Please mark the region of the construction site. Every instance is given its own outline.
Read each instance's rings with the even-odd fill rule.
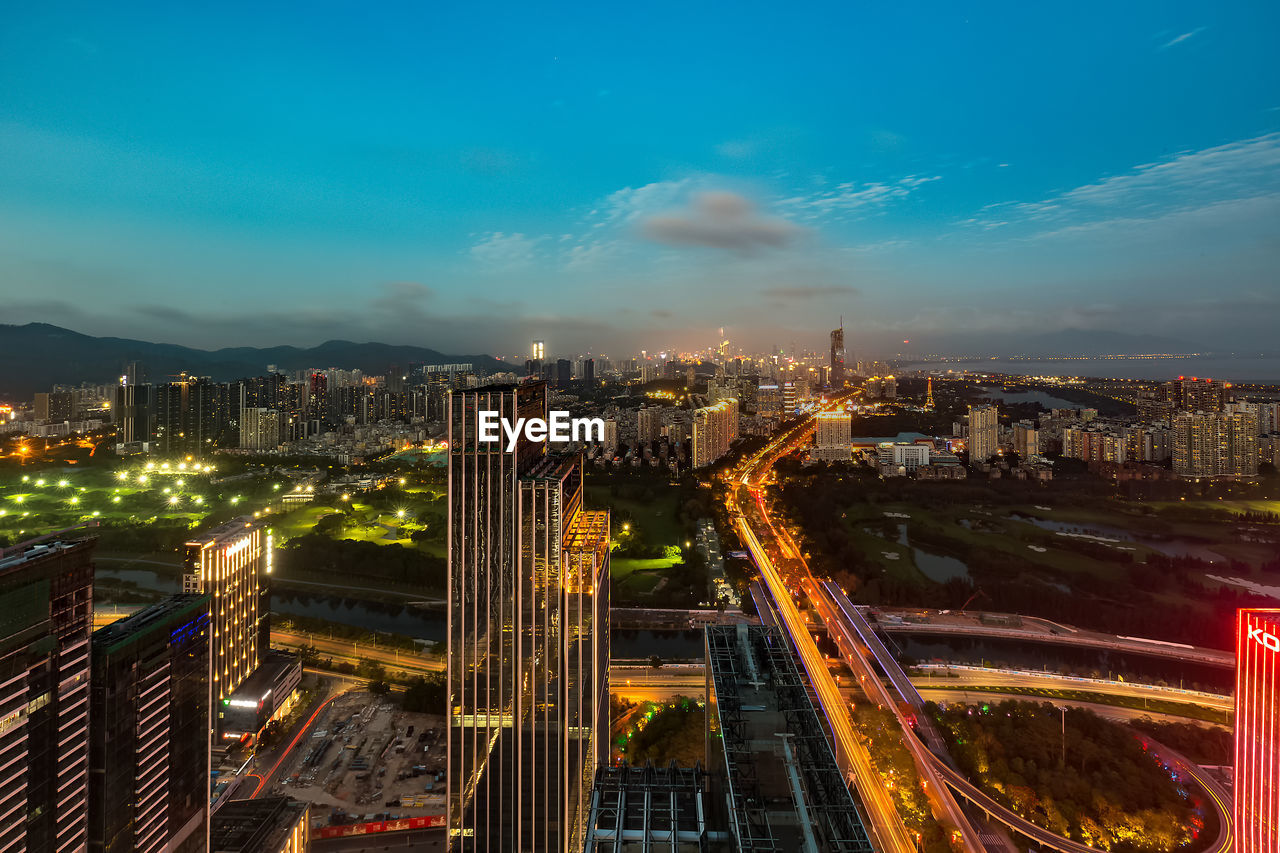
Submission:
[[[294,750],[293,763],[283,778],[284,793],[312,804],[313,824],[345,823],[376,819],[389,812],[405,817],[440,815],[445,811],[446,734],[443,715],[404,712],[392,703],[362,691],[347,693],[334,700],[317,720],[309,736]]]

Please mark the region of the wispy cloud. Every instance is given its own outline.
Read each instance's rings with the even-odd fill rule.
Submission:
[[[797,285],[795,286],[778,286],[766,288],[760,292],[763,295],[783,299],[799,299],[804,300],[825,297],[850,296],[857,296],[860,291],[852,285],[817,285],[813,286]]]
[[[1181,34],[1174,37],[1161,45],[1159,50],[1166,50],[1184,42],[1192,38],[1205,30],[1205,27],[1200,27]]]
[[[522,233],[491,232],[481,237],[469,250],[469,255],[485,268],[496,271],[506,271],[528,267],[534,262],[538,246],[546,237],[529,237]]]
[[[941,179],[938,175],[930,176],[911,175],[891,182],[843,182],[832,188],[782,199],[777,205],[780,210],[804,221],[816,221],[824,219],[845,219],[883,206],[892,201],[905,198],[926,184]]]
[[[1137,166],[1132,170],[1032,202],[1008,202],[990,205],[960,224],[987,229],[1006,229],[1035,234],[1078,233],[1083,229],[1105,228],[1108,223],[1138,224],[1197,211],[1223,208],[1231,203],[1280,196],[1280,134],[1269,134],[1196,151],[1184,152],[1165,159]]]

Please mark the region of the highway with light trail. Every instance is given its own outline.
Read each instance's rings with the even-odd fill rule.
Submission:
[[[769,519],[760,488],[772,465],[780,456],[803,445],[816,428],[814,418],[808,416],[801,424],[788,430],[739,465],[731,475],[739,486],[730,488],[727,507],[742,541],[752,555],[784,630],[788,635],[813,686],[820,708],[833,736],[836,756],[843,772],[855,780],[856,790],[869,819],[868,830],[877,842],[879,850],[895,853],[911,853],[917,849],[916,835],[905,827],[881,779],[872,766],[869,752],[857,739],[847,704],[811,634],[796,600],[800,595],[787,586],[760,537],[767,539],[780,556],[785,555],[779,535]],[[984,849],[978,845],[966,848],[975,853]]]
[[[812,604],[828,625],[828,633],[840,644],[856,675],[861,654],[846,654],[852,640],[850,619],[841,619],[829,596],[821,593],[800,551],[785,530],[780,533],[769,517],[761,487],[776,459],[803,446],[816,427],[812,416],[773,440],[731,472],[726,506],[736,529],[754,561],[776,613],[813,684],[818,702],[831,729],[837,756],[847,776],[852,776],[872,824],[868,828],[886,851],[914,850],[909,834],[871,767],[869,755],[853,735],[848,708],[796,602]],[[932,766],[921,777],[940,781],[927,792],[936,806],[941,806],[947,814],[960,814],[953,838],[973,853],[984,850],[977,834],[949,792],[954,791],[1020,835],[1058,853],[1094,853],[1096,849],[1053,834],[1019,817],[991,799],[938,756],[928,753],[908,730],[903,737],[917,762]],[[1078,631],[1041,620],[1033,620],[1029,629],[982,625],[957,627],[953,625],[926,626],[924,632],[985,634],[1022,640],[1060,642],[1176,657],[1221,665],[1225,653],[1133,637],[1113,637]],[[1153,749],[1206,792],[1218,815],[1221,830],[1208,853],[1230,853],[1232,842],[1230,798],[1204,770],[1147,738]],[[1043,688],[1052,676],[1016,672],[1012,678]],[[879,626],[908,632],[921,627],[913,622]],[[779,563],[795,566],[788,585],[779,569]],[[1150,697],[1153,693],[1148,686],[1129,685],[1129,689]],[[1077,683],[1063,684],[1059,676],[1058,689],[1088,689]],[[869,680],[885,690],[872,669]],[[894,704],[886,692],[880,700]],[[762,540],[773,546],[773,556]],[[954,681],[949,687],[964,687]]]

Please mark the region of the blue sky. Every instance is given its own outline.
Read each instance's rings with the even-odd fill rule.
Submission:
[[[1008,332],[1101,329],[1179,338],[1196,347],[1274,348],[1280,300],[1280,65],[1272,58],[1280,8],[1271,3],[977,4],[708,4],[613,4],[224,4],[206,13],[175,4],[25,4],[0,27],[0,322],[52,321],[83,331],[209,346],[377,339],[462,351],[523,352],[528,338],[545,338],[554,351],[681,347],[711,342],[719,325],[744,344],[819,346],[834,317],[843,313],[855,350],[879,351],[906,337],[925,350]]]

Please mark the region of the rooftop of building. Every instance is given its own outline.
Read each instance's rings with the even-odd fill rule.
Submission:
[[[121,645],[142,639],[152,632],[178,619],[185,617],[197,619],[201,613],[208,613],[208,596],[201,594],[177,594],[133,614],[128,617],[105,626],[93,632],[92,639],[95,650],[102,649],[109,653]]]
[[[210,850],[214,853],[275,853],[284,847],[284,841],[300,821],[305,821],[309,805],[286,797],[271,797],[254,800],[232,800],[223,804],[210,818]]]
[[[18,550],[20,546],[0,551],[0,574],[47,559],[58,556],[65,556],[81,550],[86,551],[91,550],[97,538],[89,537],[76,540],[58,540],[36,544]]]
[[[667,767],[606,766],[598,769],[592,792],[586,853],[626,853],[661,850],[671,853],[700,853],[707,849],[709,835],[705,817],[708,810],[704,803],[705,775],[700,768],[679,767],[673,764]]]
[[[241,701],[252,702],[255,706],[268,696],[289,670],[300,665],[300,659],[294,654],[273,649],[268,651],[259,665],[224,701]]]
[[[872,847],[791,650],[778,628],[741,625],[706,627],[708,663],[714,684],[714,708],[721,737],[731,825],[739,851],[779,851],[804,848],[806,834],[813,834],[821,849],[838,853],[871,853]]]
[[[187,544],[200,546],[226,544],[239,539],[247,532],[251,531],[259,522],[251,516],[246,515],[230,520],[201,533],[189,540]]]

